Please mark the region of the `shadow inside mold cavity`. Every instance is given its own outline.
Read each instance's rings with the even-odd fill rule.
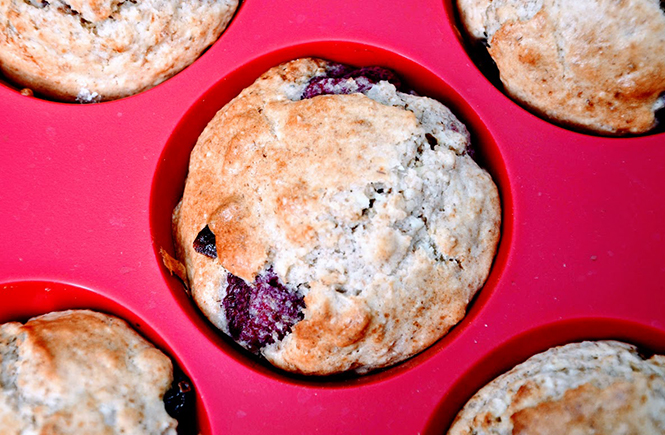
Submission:
[[[661,133],[665,132],[665,92],[663,92],[659,98],[661,102],[662,106],[655,112],[655,116],[657,124],[657,126],[652,133]],[[661,7],[663,4],[661,1]]]
[[[441,435],[446,434],[457,414],[478,390],[496,378],[532,356],[557,346],[583,341],[616,340],[637,346],[641,356],[646,359],[654,354],[665,354],[665,330],[660,330],[648,325],[618,319],[604,318],[583,318],[562,321],[537,327],[513,337],[480,355],[457,381],[450,387],[429,419],[424,435]],[[466,337],[472,341],[474,337]]]
[[[153,179],[150,201],[150,223],[156,257],[166,283],[185,313],[204,334],[228,355],[240,363],[264,375],[298,383],[325,383],[329,385],[356,385],[383,380],[413,368],[433,355],[468,322],[466,318],[451,330],[448,335],[420,354],[393,367],[362,375],[348,374],[320,377],[294,375],[278,369],[246,351],[215,327],[206,319],[186,292],[181,282],[170,274],[161,262],[160,248],[174,257],[174,246],[171,231],[171,214],[183,194],[190,153],[202,131],[218,110],[270,68],[286,61],[309,56],[323,58],[357,67],[378,65],[393,70],[399,75],[406,87],[413,89],[420,95],[437,99],[450,108],[457,117],[468,127],[476,152],[474,159],[491,174],[499,189],[502,206],[502,237],[492,270],[484,288],[480,289],[468,309],[467,317],[473,317],[493,292],[505,264],[512,232],[512,205],[509,182],[499,147],[480,118],[455,90],[449,87],[442,78],[420,65],[393,52],[357,43],[335,42],[317,42],[288,47],[262,56],[236,69],[211,86],[186,112],[165,145]]]
[[[484,43],[475,43],[471,41],[469,37],[465,34],[463,43],[468,47],[468,53],[471,59],[479,70],[484,74],[488,81],[500,91],[505,94],[505,90],[501,80],[499,70],[494,60],[491,56],[488,50],[488,46]]]

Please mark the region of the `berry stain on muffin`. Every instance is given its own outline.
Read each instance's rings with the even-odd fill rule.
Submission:
[[[291,331],[291,327],[304,317],[302,310],[305,306],[302,295],[296,290],[290,288],[283,284],[271,268],[257,277],[253,283],[247,283],[241,278],[229,273],[227,277],[227,291],[223,301],[223,306],[226,315],[229,320],[229,331],[233,339],[242,344],[249,350],[256,353],[263,347],[281,339]],[[199,233],[193,244],[195,251],[212,259],[217,258],[214,233],[206,226]]]
[[[257,277],[253,283],[246,283],[243,279],[231,274],[227,274],[227,289],[223,304],[226,316],[229,320],[229,331],[233,339],[242,344],[249,350],[256,353],[265,346],[281,339],[290,332],[293,325],[304,318],[303,310],[305,306],[303,297],[297,289],[293,289],[283,284],[271,268]]]
[[[356,93],[365,93],[375,85],[382,81],[386,81],[394,85],[397,89],[401,89],[401,82],[397,76],[391,70],[377,66],[355,68],[341,64],[332,64],[327,70],[324,75],[313,77],[308,83],[300,99],[309,99],[321,95],[336,95]]]

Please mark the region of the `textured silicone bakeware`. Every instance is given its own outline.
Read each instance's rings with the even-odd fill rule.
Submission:
[[[196,387],[200,431],[204,434],[325,433],[444,433],[460,407],[481,385],[531,355],[554,345],[585,339],[613,338],[631,342],[654,352],[665,352],[665,133],[637,137],[614,139],[586,135],[562,129],[529,113],[498,91],[472,63],[456,26],[452,4],[447,0],[361,1],[246,0],[219,41],[191,66],[158,87],[127,99],[92,105],[63,104],[24,96],[7,84],[0,89],[0,321],[16,320],[58,309],[85,307],[118,314],[179,362]],[[173,252],[169,216],[182,191],[189,153],[199,133],[216,111],[269,67],[301,56],[316,56],[357,65],[382,65],[396,70],[414,90],[445,102],[471,130],[480,163],[490,171],[499,186],[503,210],[502,238],[489,280],[474,301],[465,319],[452,332],[420,355],[392,368],[361,377],[305,378],[284,374],[245,354],[215,330],[197,311],[178,282],[161,264],[159,248]]]

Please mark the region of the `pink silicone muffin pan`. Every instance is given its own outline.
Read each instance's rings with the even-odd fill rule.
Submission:
[[[139,95],[106,103],[87,105],[66,104],[23,96],[9,84],[0,83],[0,321],[21,320],[50,311],[71,308],[89,308],[119,315],[176,360],[191,379],[197,392],[198,430],[203,434],[360,433],[443,434],[464,402],[482,385],[526,358],[549,347],[585,339],[618,339],[638,345],[649,352],[665,353],[665,132],[630,138],[604,138],[566,130],[529,113],[495,88],[469,58],[449,0],[361,1],[246,0],[224,34],[200,59],[170,80]],[[207,322],[160,260],[160,247],[173,254],[170,215],[183,190],[188,157],[198,135],[217,110],[270,67],[303,56],[314,56],[359,66],[379,65],[394,69],[413,90],[446,103],[471,130],[477,157],[499,186],[503,212],[502,238],[488,281],[473,302],[464,320],[434,346],[400,365],[368,375],[309,378],[283,374],[242,351]]]

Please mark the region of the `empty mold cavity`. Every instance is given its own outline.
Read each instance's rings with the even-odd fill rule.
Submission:
[[[325,382],[366,383],[392,376],[435,355],[442,342],[446,342],[475,315],[492,293],[504,268],[512,235],[512,207],[509,183],[499,148],[488,129],[473,110],[445,80],[426,68],[393,52],[357,43],[343,42],[319,42],[288,47],[259,57],[222,77],[189,108],[166,143],[153,179],[150,202],[150,221],[156,260],[160,265],[165,280],[184,312],[207,337],[235,360],[268,376],[299,382]],[[282,372],[242,349],[205,319],[187,294],[183,285],[162,263],[161,249],[175,257],[171,223],[172,212],[183,194],[190,153],[202,131],[218,110],[270,68],[284,62],[302,57],[316,57],[357,67],[380,66],[394,71],[402,81],[403,88],[412,89],[419,95],[431,97],[442,102],[466,125],[471,134],[475,152],[474,159],[491,174],[499,189],[502,211],[502,235],[492,269],[485,285],[469,307],[467,315],[451,332],[434,346],[411,359],[394,367],[359,377],[355,375],[343,375],[321,378],[296,376]]]
[[[179,421],[178,435],[190,435],[201,434],[206,435],[210,433],[207,414],[194,386],[192,391],[187,392],[193,385],[182,362],[175,358],[166,344],[148,323],[131,311],[117,303],[91,290],[71,285],[54,282],[28,281],[26,282],[6,283],[0,284],[0,323],[15,321],[24,323],[33,317],[57,311],[86,309],[115,316],[125,321],[136,331],[170,357],[174,367],[174,382],[165,399],[167,410],[177,408],[177,403],[185,396],[188,403],[186,408],[179,407],[180,414],[176,417]]]
[[[457,414],[475,393],[500,375],[533,356],[554,347],[584,341],[613,340],[623,342],[637,346],[642,357],[647,358],[654,354],[665,354],[665,331],[657,329],[652,326],[619,319],[603,318],[582,318],[562,321],[534,328],[511,338],[491,349],[479,351],[475,360],[469,363],[469,368],[449,388],[431,416],[425,431],[425,435],[439,435],[446,434]]]

